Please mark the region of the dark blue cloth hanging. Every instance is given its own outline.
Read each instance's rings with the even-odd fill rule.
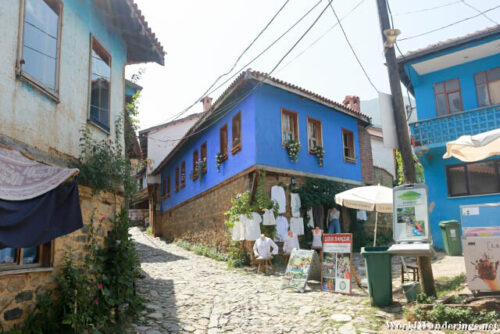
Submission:
[[[7,247],[18,248],[27,248],[37,246],[48,242],[56,238],[70,233],[82,227],[83,223],[79,199],[77,178],[72,182],[63,184],[56,188],[36,198],[23,201],[10,201],[0,200],[0,249]]]

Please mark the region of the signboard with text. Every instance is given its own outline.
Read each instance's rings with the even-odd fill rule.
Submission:
[[[287,267],[285,273],[283,277],[282,289],[287,288],[292,288],[297,290],[303,293],[308,279],[311,266],[315,255],[315,251],[313,250],[293,249],[291,253]]]
[[[352,261],[352,234],[348,233],[341,233],[339,234],[323,234],[323,241],[322,262],[321,279],[321,289],[324,291],[337,292],[351,294],[351,281],[352,273],[351,269]]]
[[[395,243],[404,242],[430,242],[429,218],[428,211],[428,193],[427,186],[423,184],[412,184],[395,187],[393,191],[393,234]]]

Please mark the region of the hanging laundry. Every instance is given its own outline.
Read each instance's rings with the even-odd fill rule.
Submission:
[[[340,215],[340,211],[335,208],[331,208],[333,209],[328,210],[328,223],[329,221],[328,229],[328,233],[341,233],[340,220],[339,222]]]
[[[301,202],[299,194],[295,193],[291,193],[291,204],[290,202],[291,208],[291,212],[293,217],[300,217],[301,211],[300,212],[301,206]]]
[[[244,217],[244,215],[239,215],[239,216],[238,220],[234,222],[234,225],[231,232],[231,236],[233,241],[240,241],[245,240],[245,226],[243,221]]]
[[[276,225],[276,220],[274,215],[274,211],[271,209],[267,209],[269,210],[265,210],[263,216],[263,225],[267,226]]]
[[[357,220],[363,221],[367,221],[367,212],[364,210],[358,210],[357,213]]]
[[[289,228],[289,224],[287,218],[283,216],[278,216],[276,219],[276,238],[275,240],[279,241],[283,241],[285,236],[286,236]]]
[[[304,233],[304,227],[303,218],[301,217],[292,217],[290,220],[290,229],[293,233],[295,235],[303,235]]]
[[[261,216],[257,213],[254,212],[250,214],[251,218],[250,219],[247,215],[243,215],[243,220],[245,228],[245,240],[253,241],[258,239],[261,235],[260,224],[262,220]]]
[[[307,215],[309,219],[307,223],[307,226],[312,229],[313,227],[314,229],[314,224],[313,209],[311,208],[309,208],[307,212]]]
[[[285,213],[286,211],[286,200],[285,191],[283,187],[275,185],[271,189],[271,199],[277,202],[278,204],[278,213]]]

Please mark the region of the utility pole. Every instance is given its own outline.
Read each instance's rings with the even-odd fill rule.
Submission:
[[[402,158],[405,183],[417,183],[416,175],[415,164],[411,147],[401,87],[401,83],[396,61],[396,57],[394,47],[386,43],[387,38],[384,33],[387,29],[391,29],[388,13],[386,0],[377,0],[377,4],[382,37],[384,44],[384,50],[390,83],[392,98],[392,103],[399,148]],[[421,256],[417,258],[419,270],[420,281],[422,285],[423,291],[427,296],[436,296],[435,286],[431,264],[431,257],[427,257]]]

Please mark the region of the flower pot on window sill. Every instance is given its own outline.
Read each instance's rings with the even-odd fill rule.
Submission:
[[[232,150],[231,148],[231,152],[233,155],[239,152],[240,150],[241,152],[242,147],[240,143],[239,144],[233,145]]]
[[[221,158],[221,162],[223,162],[227,160],[228,158],[228,154],[226,153],[224,153]]]
[[[309,154],[314,155],[318,154],[317,153],[317,149],[316,148],[313,148],[309,149]]]

